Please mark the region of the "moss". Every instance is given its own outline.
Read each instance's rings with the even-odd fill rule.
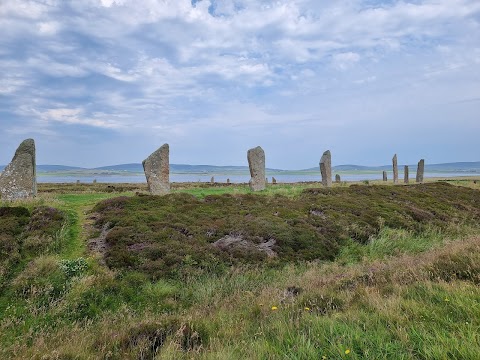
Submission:
[[[121,197],[107,200],[96,205],[94,211],[98,213],[96,225],[99,229],[105,224],[111,224],[112,228],[106,239],[108,247],[106,254],[107,263],[111,268],[140,270],[151,277],[174,276],[200,268],[209,269],[219,264],[253,263],[258,262],[274,264],[283,261],[312,260],[316,259],[333,260],[350,238],[364,245],[385,226],[394,229],[403,229],[417,233],[432,225],[443,229],[453,223],[478,223],[480,216],[480,192],[471,189],[456,187],[443,183],[407,186],[357,186],[322,189],[306,189],[298,197],[270,196],[252,194],[230,195],[210,195],[201,200],[187,194],[178,193],[164,196]],[[220,250],[212,246],[212,243],[228,235],[242,238],[247,243],[258,245],[274,239],[273,251],[278,255],[274,258],[267,258],[265,254],[248,247],[233,247]]]

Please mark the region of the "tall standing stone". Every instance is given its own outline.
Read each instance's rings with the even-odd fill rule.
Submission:
[[[26,199],[35,197],[37,193],[36,168],[36,160],[35,143],[33,139],[28,139],[23,141],[17,149],[13,158],[9,165],[6,167],[0,175],[0,192],[2,200],[9,200]]]
[[[404,183],[407,184],[409,183],[409,168],[408,166],[404,166]]]
[[[323,154],[320,161],[320,170],[322,178],[322,184],[326,187],[330,187],[332,184],[331,162],[331,154],[329,150],[328,150],[323,153]]]
[[[250,189],[253,191],[259,191],[264,190],[266,186],[265,183],[265,154],[263,149],[259,146],[248,150],[247,155],[251,178],[249,182]]]
[[[169,144],[164,144],[147,158],[142,163],[146,177],[149,190],[152,195],[164,195],[170,192],[169,171]]]
[[[212,176],[210,180],[210,183],[213,184],[215,183],[215,180],[213,176]]]
[[[398,183],[398,169],[397,156],[396,153],[392,159],[393,173],[393,181],[394,183]]]
[[[386,182],[387,180],[387,172],[385,171],[383,171],[383,181]]]
[[[335,181],[336,183],[340,183],[341,182],[341,178],[339,174],[336,174],[335,177]]]
[[[416,180],[417,183],[422,183],[424,180],[424,159],[421,159],[418,163],[417,169]]]
[[[275,184],[273,185],[277,184],[277,181],[275,177],[272,177],[272,184]]]

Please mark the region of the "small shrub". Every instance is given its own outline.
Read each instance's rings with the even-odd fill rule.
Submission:
[[[127,350],[131,353],[135,354],[137,359],[153,359],[161,347],[165,344],[167,337],[173,335],[179,328],[179,322],[175,319],[168,319],[161,322],[149,322],[141,323],[129,329],[127,334],[123,338],[120,343],[123,350]]]
[[[88,268],[88,265],[87,261],[83,258],[76,258],[78,259],[66,260],[61,260],[60,262],[60,266],[67,278],[71,278],[82,275]]]

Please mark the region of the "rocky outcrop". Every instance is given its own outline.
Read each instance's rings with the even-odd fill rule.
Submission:
[[[2,200],[8,200],[27,199],[35,197],[37,193],[36,168],[36,160],[35,143],[33,139],[27,139],[22,142],[16,151],[14,156],[11,162],[3,171],[0,175],[0,192]]]

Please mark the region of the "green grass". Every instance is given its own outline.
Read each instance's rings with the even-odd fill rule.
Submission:
[[[478,359],[480,355],[480,237],[478,225],[479,191],[440,185],[431,187],[356,187],[352,189],[312,190],[310,186],[274,188],[259,195],[249,195],[245,188],[235,186],[209,189],[197,186],[177,189],[197,196],[196,200],[186,195],[175,194],[163,199],[132,195],[138,190],[128,187],[110,192],[89,187],[70,192],[66,187],[58,193],[45,191],[35,203],[17,205],[26,207],[30,215],[37,206],[48,206],[60,209],[66,216],[62,245],[49,254],[33,255],[17,265],[0,296],[0,359],[323,359],[459,359]],[[333,261],[318,260],[310,261],[284,259],[273,264],[245,262],[204,271],[193,271],[200,265],[194,256],[181,260],[190,269],[181,276],[151,278],[140,268],[109,269],[85,247],[90,233],[83,227],[90,222],[91,210],[100,201],[96,211],[103,207],[105,219],[121,225],[145,227],[166,217],[176,225],[181,219],[193,235],[203,228],[196,221],[219,224],[221,216],[215,217],[215,203],[226,214],[240,214],[244,227],[276,231],[283,226],[273,221],[279,217],[290,226],[306,227],[287,222],[299,217],[309,219],[302,211],[314,209],[339,225],[348,236],[340,245]],[[13,236],[24,236],[18,230],[31,219],[18,217],[15,223],[8,222]],[[359,227],[351,225],[356,222],[368,224],[375,230],[359,240]],[[126,200],[101,202],[120,195],[127,195]],[[281,208],[276,217],[270,213],[274,204]],[[0,217],[3,234],[7,228],[6,217]],[[378,210],[385,214],[380,221],[374,215]],[[118,205],[134,207],[125,213]],[[231,224],[236,226],[241,221],[233,216]],[[354,213],[356,218],[345,216],[344,212]],[[265,222],[266,209],[272,218]]]

